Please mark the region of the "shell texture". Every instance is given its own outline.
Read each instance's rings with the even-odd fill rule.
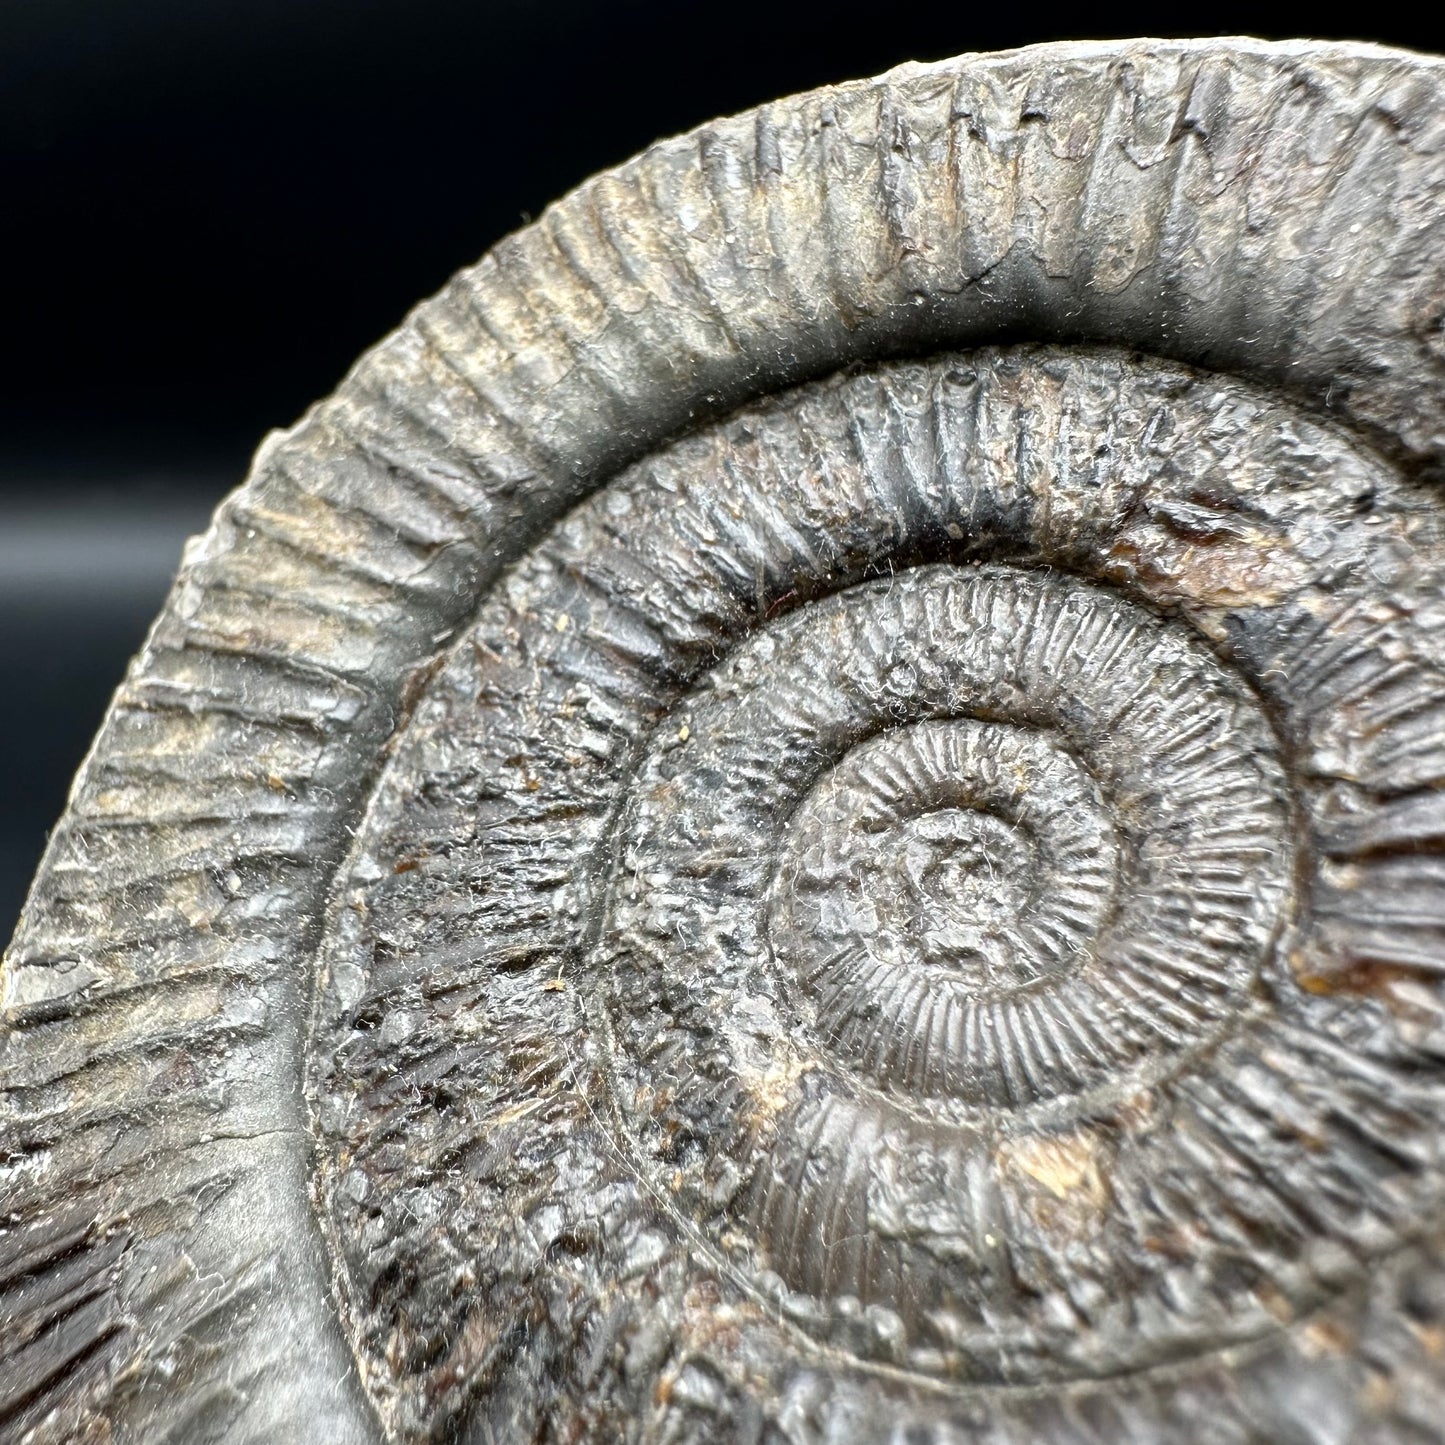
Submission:
[[[1060,46],[912,67],[712,124],[590,182],[423,305],[292,432],[272,437],[187,564],[80,777],[5,965],[0,1128],[0,1434],[22,1440],[608,1441],[1425,1445],[1445,1421],[1445,343],[1445,72],[1435,60],[1360,47],[1232,42]]]

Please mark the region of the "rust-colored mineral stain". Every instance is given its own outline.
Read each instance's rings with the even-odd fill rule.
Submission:
[[[1306,992],[1319,997],[1346,996],[1378,998],[1388,1006],[1394,1006],[1397,986],[1435,978],[1431,973],[1410,966],[1363,959],[1347,959],[1337,963],[1327,962],[1322,967],[1319,959],[1296,953],[1291,958],[1297,983]]]
[[[1049,1232],[1082,1232],[1095,1225],[1111,1200],[1098,1135],[1090,1131],[1077,1131],[1065,1134],[1029,1135],[1003,1142],[995,1155],[1001,1175],[1020,1184],[1023,1203],[1040,1227]]]
[[[812,1066],[806,1060],[789,1055],[763,1073],[753,1074],[744,1080],[755,1121],[759,1126],[774,1122],[792,1102],[795,1084]]]
[[[1354,1348],[1355,1334],[1343,1324],[1327,1315],[1311,1320],[1303,1329],[1301,1337],[1303,1346],[1317,1357],[1331,1355],[1342,1356],[1347,1354]]]

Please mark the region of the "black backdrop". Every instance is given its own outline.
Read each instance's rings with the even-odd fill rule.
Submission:
[[[7,937],[31,871],[106,702],[162,598],[184,539],[243,476],[254,444],[332,388],[356,353],[396,325],[408,306],[574,183],[669,133],[782,94],[920,59],[1055,39],[1150,34],[1328,35],[1445,50],[1437,7],[1285,12],[1256,5],[1093,7],[767,0],[0,0],[0,233],[7,253],[0,400],[0,942]]]

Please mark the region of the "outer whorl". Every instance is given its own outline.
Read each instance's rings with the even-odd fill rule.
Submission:
[[[671,141],[579,189],[424,304],[292,432],[274,437],[197,545],[76,786],[5,964],[0,1131],[0,1433],[16,1439],[1265,1442],[1431,1442],[1445,1417],[1445,517],[1436,480],[1445,459],[1445,73],[1436,61],[1360,47],[1146,42],[966,58],[790,100]]]

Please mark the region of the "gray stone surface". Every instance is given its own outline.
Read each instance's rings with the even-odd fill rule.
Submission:
[[[1445,520],[1437,485],[1445,450],[1445,73],[1437,61],[1358,47],[1214,42],[1058,46],[912,68],[715,123],[588,183],[422,306],[292,432],[270,438],[186,566],[81,775],[5,964],[0,1063],[0,1433],[25,1440],[1433,1441],[1445,1416],[1445,864]]]

